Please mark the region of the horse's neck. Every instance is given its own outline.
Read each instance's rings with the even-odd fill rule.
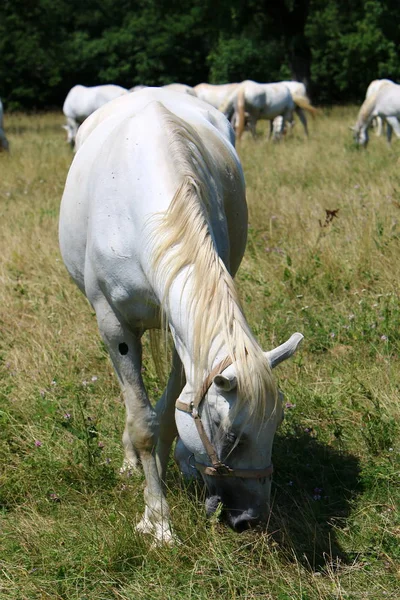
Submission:
[[[174,342],[175,347],[182,362],[184,367],[186,378],[189,382],[193,383],[195,379],[195,365],[196,361],[194,349],[195,338],[192,299],[191,292],[193,288],[193,278],[191,267],[184,269],[175,279],[169,290],[168,299],[165,309],[166,317]],[[228,350],[224,348],[221,338],[217,335],[210,343],[209,354],[209,368],[211,369],[214,364],[223,358],[228,354]]]
[[[374,116],[374,112],[376,104],[376,99],[377,93],[375,93],[366,99],[360,109],[356,125],[356,128],[360,130],[364,129],[364,130],[368,127]]]

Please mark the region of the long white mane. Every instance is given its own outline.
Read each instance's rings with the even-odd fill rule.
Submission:
[[[195,129],[165,109],[164,120],[174,164],[181,178],[181,182],[167,211],[158,216],[153,245],[155,249],[152,259],[156,275],[163,281],[164,297],[161,301],[163,311],[168,315],[168,294],[172,283],[181,271],[187,268],[187,275],[190,279],[189,309],[194,331],[193,340],[193,352],[196,383],[200,385],[205,372],[209,372],[219,350],[212,343],[218,335],[236,367],[239,392],[236,409],[240,410],[246,402],[250,415],[256,418],[263,418],[266,410],[265,401],[267,391],[276,397],[276,389],[268,361],[251,332],[242,310],[235,284],[227,268],[218,254],[213,237],[211,225],[211,213],[221,191],[218,182],[220,178],[212,162],[212,158]]]

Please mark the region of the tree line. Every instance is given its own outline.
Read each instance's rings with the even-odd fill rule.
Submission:
[[[314,103],[327,104],[362,100],[370,80],[386,77],[400,82],[399,46],[400,42],[400,5],[398,0],[87,0],[3,0],[0,4],[0,96],[8,109],[42,109],[61,105],[69,89],[75,84],[96,85],[103,83],[116,83],[128,88],[138,84],[157,85],[178,82],[194,85],[201,82],[222,83],[252,79],[262,82],[295,79],[306,82]]]

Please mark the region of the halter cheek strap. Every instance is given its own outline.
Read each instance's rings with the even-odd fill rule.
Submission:
[[[273,464],[263,469],[233,469],[221,462],[213,445],[207,435],[202,422],[198,409],[212,384],[215,376],[222,373],[226,368],[232,364],[232,360],[228,356],[215,366],[204,381],[193,401],[188,404],[183,402],[179,398],[176,402],[176,408],[190,414],[193,418],[199,435],[211,463],[211,465],[205,465],[201,463],[195,462],[196,468],[205,475],[220,477],[234,477],[260,479],[271,476],[273,472]]]

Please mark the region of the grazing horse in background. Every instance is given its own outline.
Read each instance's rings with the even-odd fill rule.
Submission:
[[[394,131],[397,137],[400,138],[400,124],[398,120],[400,116],[400,85],[392,83],[382,86],[376,93],[369,96],[364,102],[360,108],[356,124],[352,129],[354,133],[354,139],[356,143],[366,148],[369,140],[368,132],[368,128],[372,121],[376,117],[380,117],[386,121],[387,127],[386,133],[389,145]]]
[[[266,88],[265,84],[260,84],[251,80],[245,80],[234,90],[219,108],[226,116],[234,112],[234,123],[237,139],[240,139],[245,127],[246,119],[254,138],[255,135],[256,124],[259,119],[267,119],[273,121],[278,115],[283,117],[280,126],[279,131],[274,131],[274,139],[279,139],[283,133],[285,121],[291,119],[294,108],[294,104],[290,93],[287,87],[279,84],[271,84],[269,88]]]
[[[373,80],[368,86],[365,98],[366,99],[374,95],[383,87],[389,84],[394,84],[393,80],[385,79],[379,79],[377,80]],[[375,126],[376,124],[376,135],[381,136],[383,132],[383,122],[381,117],[375,117],[371,123]]]
[[[8,151],[9,149],[9,143],[7,139],[4,131],[3,120],[3,105],[0,98],[0,152],[3,150]]]
[[[63,107],[63,112],[67,120],[67,125],[64,126],[68,135],[67,141],[73,146],[79,125],[91,114],[106,103],[115,98],[128,93],[128,90],[120,86],[111,84],[103,85],[89,87],[78,85],[74,86],[69,92],[65,100]]]
[[[233,108],[235,112],[235,126],[237,138],[240,139],[244,129],[245,122],[247,117],[253,137],[255,136],[256,124],[259,119],[266,119],[273,122],[272,131],[274,140],[279,140],[283,135],[286,122],[291,122],[293,118],[293,111],[297,112],[303,124],[306,134],[308,134],[304,109],[314,114],[318,111],[310,105],[308,98],[292,95],[288,87],[283,82],[265,84],[261,84],[247,79],[236,89],[219,108],[226,116]],[[282,117],[275,121],[276,117]]]
[[[219,108],[227,99],[232,93],[235,90],[239,87],[239,83],[231,83],[218,85],[214,85],[205,83],[201,83],[194,87],[197,97],[206,102],[210,104],[216,108]],[[229,118],[232,115],[228,115]]]
[[[92,115],[79,129],[79,147],[69,172],[61,205],[59,231],[61,252],[69,273],[93,306],[101,335],[108,349],[122,389],[127,413],[123,442],[125,449],[124,469],[135,469],[139,455],[146,479],[145,512],[137,530],[155,535],[155,542],[173,543],[164,485],[170,448],[177,433],[204,480],[208,491],[207,511],[212,514],[222,502],[226,521],[238,531],[267,520],[272,468],[271,455],[274,433],[282,418],[282,407],[270,368],[292,355],[303,336],[296,334],[277,349],[264,353],[253,336],[240,305],[233,278],[244,254],[248,224],[244,180],[230,124],[218,110],[192,96],[158,88],[149,88],[114,100]],[[142,336],[145,330],[164,326],[170,329],[175,348],[170,378],[161,398],[153,409],[142,378]]]

